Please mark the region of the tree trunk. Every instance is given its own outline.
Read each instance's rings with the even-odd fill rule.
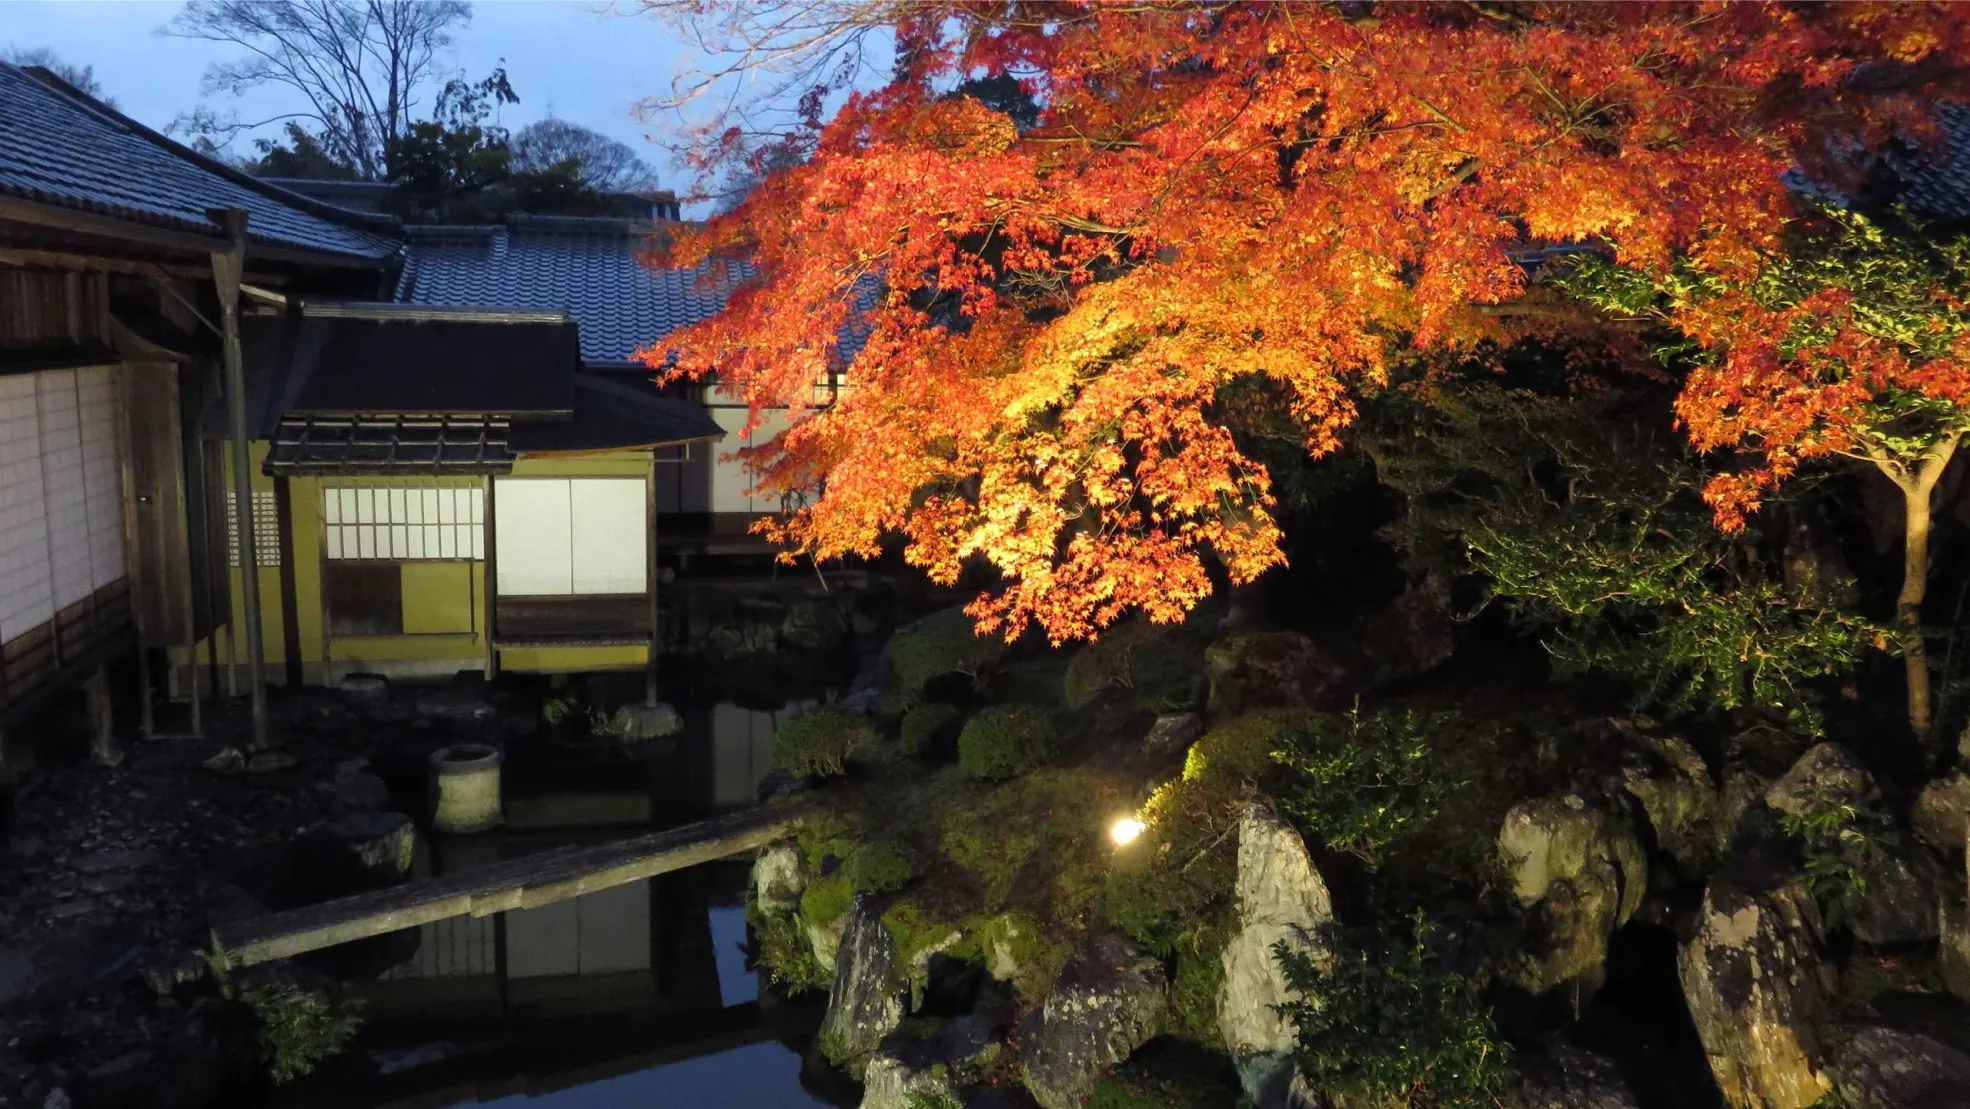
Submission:
[[[1918,739],[1927,739],[1932,727],[1931,679],[1925,643],[1921,631],[1922,606],[1926,595],[1931,523],[1931,483],[1925,484],[1919,480],[1903,485],[1905,505],[1904,574],[1897,602],[1894,625],[1900,634],[1904,656],[1910,725]]]

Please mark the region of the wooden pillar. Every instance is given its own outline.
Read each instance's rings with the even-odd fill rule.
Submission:
[[[496,508],[494,493],[496,483],[492,475],[483,477],[483,494],[484,506],[483,519],[485,616],[482,631],[484,638],[485,661],[484,666],[486,678],[490,682],[499,676],[499,654],[496,642],[498,596],[497,579],[497,552],[495,520]]]
[[[123,754],[115,738],[111,689],[106,666],[99,666],[83,684],[88,703],[90,720],[90,753],[92,761],[104,766],[114,766],[122,762]]]
[[[649,632],[646,666],[646,706],[655,709],[660,703],[660,683],[659,678],[661,635],[658,613],[657,505],[657,449],[652,447],[646,479],[646,587],[648,606]]]
[[[255,533],[252,509],[251,454],[239,329],[239,295],[246,245],[247,212],[242,209],[222,209],[207,214],[227,229],[229,249],[212,252],[211,260],[221,317],[232,461],[236,525],[241,566],[242,636],[246,643],[252,715],[251,745],[257,750],[269,746],[269,730]]]
[[[297,545],[294,528],[290,479],[282,474],[274,478],[277,537],[280,549],[279,584],[285,683],[291,689],[299,689],[304,680],[301,652],[296,556]]]

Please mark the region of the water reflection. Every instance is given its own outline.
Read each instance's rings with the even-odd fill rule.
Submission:
[[[365,1005],[366,1026],[349,1058],[289,1091],[288,1109],[446,1109],[469,1106],[525,1106],[543,1109],[827,1106],[801,1085],[802,1057],[819,1017],[812,1007],[763,1003],[756,975],[745,965],[747,860],[727,860],[546,905],[483,918],[459,917],[324,953],[318,965],[342,976]],[[557,759],[547,753],[509,764],[506,830],[482,836],[433,839],[419,848],[418,877],[454,873],[566,844],[609,840],[751,804],[768,767],[777,713],[722,704],[686,714],[688,730],[680,741],[611,760]]]

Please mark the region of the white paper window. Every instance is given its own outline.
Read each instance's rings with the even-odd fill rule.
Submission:
[[[327,558],[341,560],[423,561],[432,560],[484,560],[484,490],[480,487],[364,487],[324,488],[323,495],[324,538]]]
[[[496,480],[497,591],[505,596],[619,595],[644,593],[647,587],[648,544],[647,493],[643,478],[515,478]]]
[[[107,367],[0,376],[0,641],[12,639],[53,618],[57,610],[75,604],[123,576],[121,461],[113,375]]]
[[[277,495],[271,490],[254,490],[251,495],[256,566],[279,567],[281,546],[278,525]],[[238,524],[235,496],[229,489],[225,505],[229,566],[240,566]]]

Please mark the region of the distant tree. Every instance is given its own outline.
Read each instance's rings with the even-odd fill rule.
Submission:
[[[595,192],[633,193],[654,191],[658,186],[657,173],[630,146],[577,123],[550,117],[531,124],[519,130],[512,140],[513,170],[517,175],[550,172],[570,161],[579,180]]]
[[[23,48],[10,43],[0,54],[0,59],[17,66],[45,68],[86,95],[114,106],[114,101],[105,96],[99,81],[94,77],[92,65],[78,66],[65,62],[48,47]]]
[[[253,143],[260,156],[247,164],[248,171],[260,176],[352,180],[359,176],[355,167],[334,157],[323,148],[318,138],[290,119],[285,125],[286,143],[260,138]]]
[[[477,83],[454,78],[438,94],[431,119],[412,122],[389,145],[386,160],[387,179],[395,185],[398,211],[406,217],[447,220],[490,216],[494,206],[480,199],[488,190],[507,182],[511,174],[512,153],[507,129],[488,122],[497,106],[518,101],[502,67]]]
[[[190,0],[161,35],[237,45],[247,52],[238,60],[212,64],[203,77],[204,91],[235,96],[268,85],[297,91],[308,103],[307,110],[249,123],[202,110],[179,117],[172,129],[225,141],[244,130],[284,118],[301,124],[330,161],[351,166],[362,179],[382,179],[390,145],[404,135],[414,123],[420,92],[435,80],[436,52],[451,42],[452,32],[470,21],[471,5],[461,0],[406,2],[402,0]]]

